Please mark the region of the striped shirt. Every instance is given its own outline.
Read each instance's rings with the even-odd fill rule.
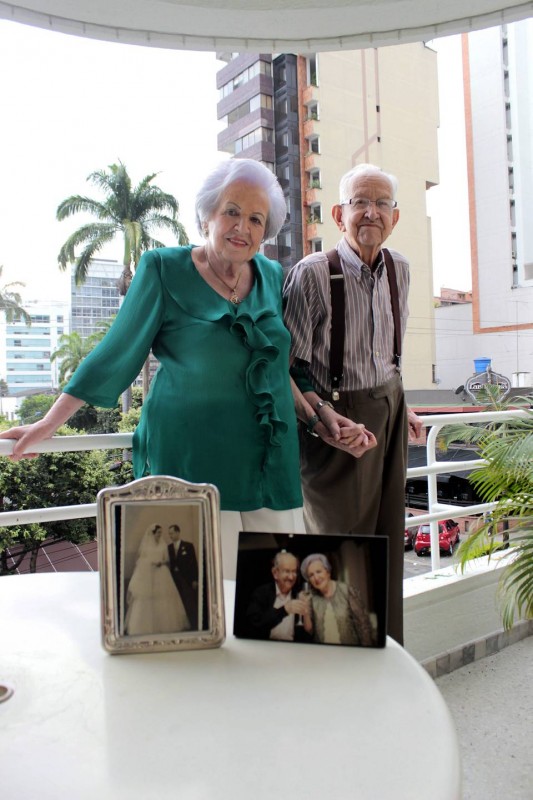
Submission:
[[[383,257],[374,272],[362,261],[343,238],[337,245],[344,277],[345,293],[344,377],[339,388],[342,392],[371,388],[384,384],[398,372],[394,362],[394,328],[389,285]],[[329,359],[331,320],[330,280],[326,254],[321,252],[306,257],[293,267],[287,277],[284,292],[285,311],[283,317],[292,337],[291,356],[308,364],[310,381],[319,392],[331,392]],[[400,253],[391,250],[397,277],[402,335],[404,336],[408,315],[409,263]]]

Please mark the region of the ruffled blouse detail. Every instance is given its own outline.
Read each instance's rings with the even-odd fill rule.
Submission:
[[[271,391],[268,378],[268,368],[279,356],[279,348],[272,343],[261,329],[258,323],[267,316],[274,316],[273,312],[263,313],[254,320],[247,312],[238,313],[236,317],[229,314],[224,316],[223,321],[229,323],[229,329],[232,335],[241,338],[243,345],[251,352],[250,361],[246,371],[246,379],[245,383],[247,395],[256,409],[255,415],[258,423],[265,432],[269,444],[275,446],[281,446],[281,437],[287,432],[288,426],[280,417],[276,409],[274,397]]]

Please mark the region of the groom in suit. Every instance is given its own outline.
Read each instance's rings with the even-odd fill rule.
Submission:
[[[175,524],[169,527],[169,534],[171,542],[168,546],[170,571],[175,584],[182,599],[192,630],[198,630],[198,564],[194,546],[191,542],[182,539],[179,525]]]

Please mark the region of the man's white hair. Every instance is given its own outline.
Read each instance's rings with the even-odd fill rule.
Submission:
[[[391,187],[392,195],[392,199],[396,199],[396,195],[398,186],[398,181],[396,176],[385,172],[375,165],[369,164],[359,164],[343,175],[340,180],[339,189],[340,204],[346,203],[351,197],[351,191],[353,182],[357,178],[365,176],[383,178],[388,181]]]

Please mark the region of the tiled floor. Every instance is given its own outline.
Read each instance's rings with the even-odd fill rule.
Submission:
[[[456,723],[463,764],[463,800],[533,800],[533,759],[530,751],[533,737],[533,636],[529,636],[493,654],[472,662],[436,679],[436,683],[448,705]]]

